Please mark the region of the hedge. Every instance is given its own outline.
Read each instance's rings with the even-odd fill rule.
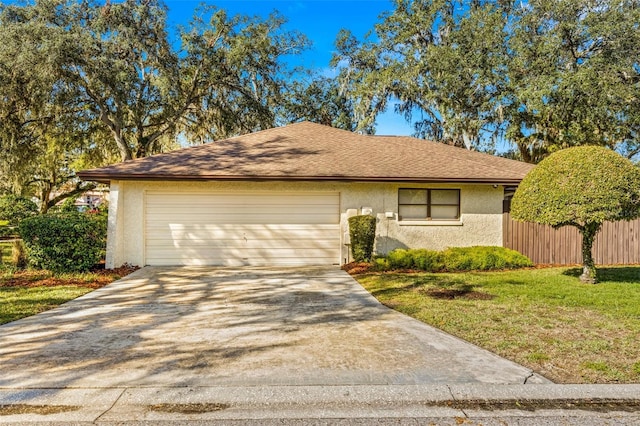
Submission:
[[[13,195],[14,194],[10,194],[0,197],[0,220],[8,221],[8,225],[18,225],[23,219],[34,216],[38,213],[38,207],[34,202],[26,198]]]
[[[387,256],[375,259],[375,265],[378,270],[412,269],[430,272],[455,271],[470,271],[475,270],[479,271],[509,269],[513,269],[534,266],[530,259],[516,251],[502,247],[492,246],[476,246],[472,247],[454,247],[441,251],[437,251],[422,249],[397,249],[390,252]]]
[[[87,271],[99,262],[105,251],[106,243],[106,217],[102,215],[97,215],[78,213],[59,213],[55,214],[47,214],[24,219],[18,226],[25,245],[30,264],[38,268],[46,269],[56,272],[76,272]]]

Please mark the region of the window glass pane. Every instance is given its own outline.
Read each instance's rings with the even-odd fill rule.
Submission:
[[[418,190],[412,189],[399,189],[399,204],[425,204],[426,206],[427,200],[427,191],[419,189]]]
[[[431,206],[431,218],[435,220],[442,219],[458,219],[458,206]]]
[[[425,204],[424,206],[418,205],[400,205],[399,208],[399,214],[400,218],[405,220],[410,219],[421,219],[423,220],[427,218],[427,208]]]
[[[431,190],[431,204],[459,204],[459,190]]]

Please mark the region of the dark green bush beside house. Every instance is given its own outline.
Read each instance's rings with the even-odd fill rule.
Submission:
[[[106,239],[106,221],[104,215],[73,213],[46,214],[25,219],[18,226],[25,245],[30,264],[36,267],[50,270],[54,272],[76,272],[87,271],[99,262],[105,251]]]
[[[501,247],[489,246],[476,246],[472,247],[455,247],[440,251],[421,249],[395,249],[385,257],[375,259],[375,265],[378,270],[412,269],[430,272],[482,271],[506,269],[514,269],[533,266],[531,260],[517,251]]]
[[[38,207],[34,202],[26,198],[10,194],[0,197],[0,220],[8,221],[10,225],[17,225],[23,219],[34,216],[38,213]]]
[[[354,261],[359,262],[369,262],[372,258],[375,239],[376,218],[369,215],[360,215],[358,216],[354,216],[348,219],[352,253]]]
[[[34,202],[26,198],[11,194],[0,197],[0,238],[16,238],[18,233],[16,228],[20,221],[28,217],[32,217],[38,213],[38,207]]]
[[[0,239],[4,239],[13,238],[17,236],[17,231],[14,226],[4,225],[5,224],[0,224]]]

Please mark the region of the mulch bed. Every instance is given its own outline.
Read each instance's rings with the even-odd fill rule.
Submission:
[[[14,273],[8,278],[0,278],[0,287],[40,287],[45,286],[49,287],[62,286],[76,286],[96,289],[104,286],[139,269],[135,266],[126,265],[113,269],[104,269],[104,267],[97,267],[89,272],[93,275],[83,278],[79,273],[77,277],[70,276],[68,277],[57,277],[47,271],[32,270],[18,271]]]
[[[365,262],[351,262],[341,266],[341,269],[345,271],[350,275],[354,275],[366,273],[372,271],[372,264]]]

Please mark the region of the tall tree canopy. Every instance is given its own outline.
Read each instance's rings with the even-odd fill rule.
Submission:
[[[286,84],[287,70],[282,60],[283,56],[297,53],[307,45],[306,39],[298,33],[283,31],[284,19],[275,14],[264,20],[246,17],[230,17],[223,11],[210,8],[200,9],[189,26],[178,30],[180,42],[171,43],[167,31],[165,6],[157,0],[129,0],[119,3],[101,5],[91,0],[38,0],[31,5],[6,7],[2,12],[2,18],[39,48],[42,58],[53,57],[56,63],[54,90],[61,92],[69,103],[67,109],[82,110],[88,121],[100,124],[108,130],[123,161],[157,152],[162,149],[162,144],[181,131],[199,135],[207,139],[274,126],[274,108]],[[34,26],[43,30],[34,35]]]
[[[311,74],[307,80],[299,80],[292,83],[290,91],[283,104],[284,119],[288,122],[309,121],[350,131],[356,130],[357,124],[354,118],[353,102],[340,90],[339,83],[334,79],[317,75]]]
[[[187,84],[185,91],[192,94],[193,99],[185,113],[185,129],[188,136],[193,140],[209,141],[272,127],[279,123],[282,118],[281,106],[290,91],[291,81],[297,72],[284,61],[288,55],[296,55],[311,44],[300,32],[284,30],[285,19],[276,12],[264,20],[243,16],[229,17],[225,11],[212,8],[205,8],[197,12],[196,16],[211,16],[208,21],[195,17],[190,28],[181,31],[182,53],[181,73]]]
[[[640,7],[639,1],[587,0],[533,0],[526,2],[498,0],[394,0],[395,9],[384,15],[365,40],[359,42],[347,30],[339,34],[333,63],[340,68],[340,80],[344,91],[354,103],[360,129],[371,127],[377,115],[391,105],[414,125],[417,136],[476,149],[488,149],[498,137],[515,145],[519,157],[529,162],[537,162],[555,150],[574,145],[596,144],[618,149],[630,158],[639,153],[638,128],[640,117]]]
[[[508,63],[509,93],[507,137],[516,144],[523,159],[535,163],[556,150],[576,145],[595,144],[619,150],[629,158],[639,153],[640,90],[640,4],[637,0],[625,1],[601,0],[532,0],[514,9],[514,24],[508,43],[511,58]]]
[[[0,166],[6,191],[22,193],[40,185],[40,196],[47,205],[60,200],[49,194],[72,195],[86,188],[73,179],[77,169],[121,159],[125,161],[159,152],[177,145],[179,141],[204,142],[274,126],[283,115],[280,110],[294,72],[284,59],[289,55],[296,55],[310,44],[302,34],[284,29],[285,19],[275,13],[265,19],[243,16],[228,16],[225,11],[209,7],[199,9],[190,23],[171,32],[166,23],[166,8],[160,0],[130,0],[100,3],[94,0],[36,0],[22,5],[0,5],[0,82],[3,88],[0,104]]]
[[[92,134],[76,108],[60,87],[60,65],[58,52],[66,48],[61,39],[49,38],[49,29],[46,23],[29,14],[25,15],[16,14],[14,9],[6,8],[0,14],[0,82],[2,89],[0,100],[0,183],[4,192],[19,194],[35,194],[43,201],[41,207],[44,212],[58,200],[84,191],[94,185],[77,181],[71,182],[74,176],[73,165],[91,165],[90,158],[102,162],[104,152],[92,143]],[[53,199],[48,198],[55,187],[57,195]],[[28,21],[30,31],[26,34],[23,28]]]
[[[363,42],[359,42],[347,31],[342,31],[336,42],[338,51],[332,62],[341,68],[341,80],[346,90],[354,100],[361,129],[371,126],[378,114],[395,102],[396,111],[403,114],[414,125],[416,135],[469,148],[476,147],[496,133],[500,119],[506,57],[504,44],[507,15],[499,2],[427,0],[395,0],[395,10],[382,17],[382,21],[375,26],[372,35]]]

